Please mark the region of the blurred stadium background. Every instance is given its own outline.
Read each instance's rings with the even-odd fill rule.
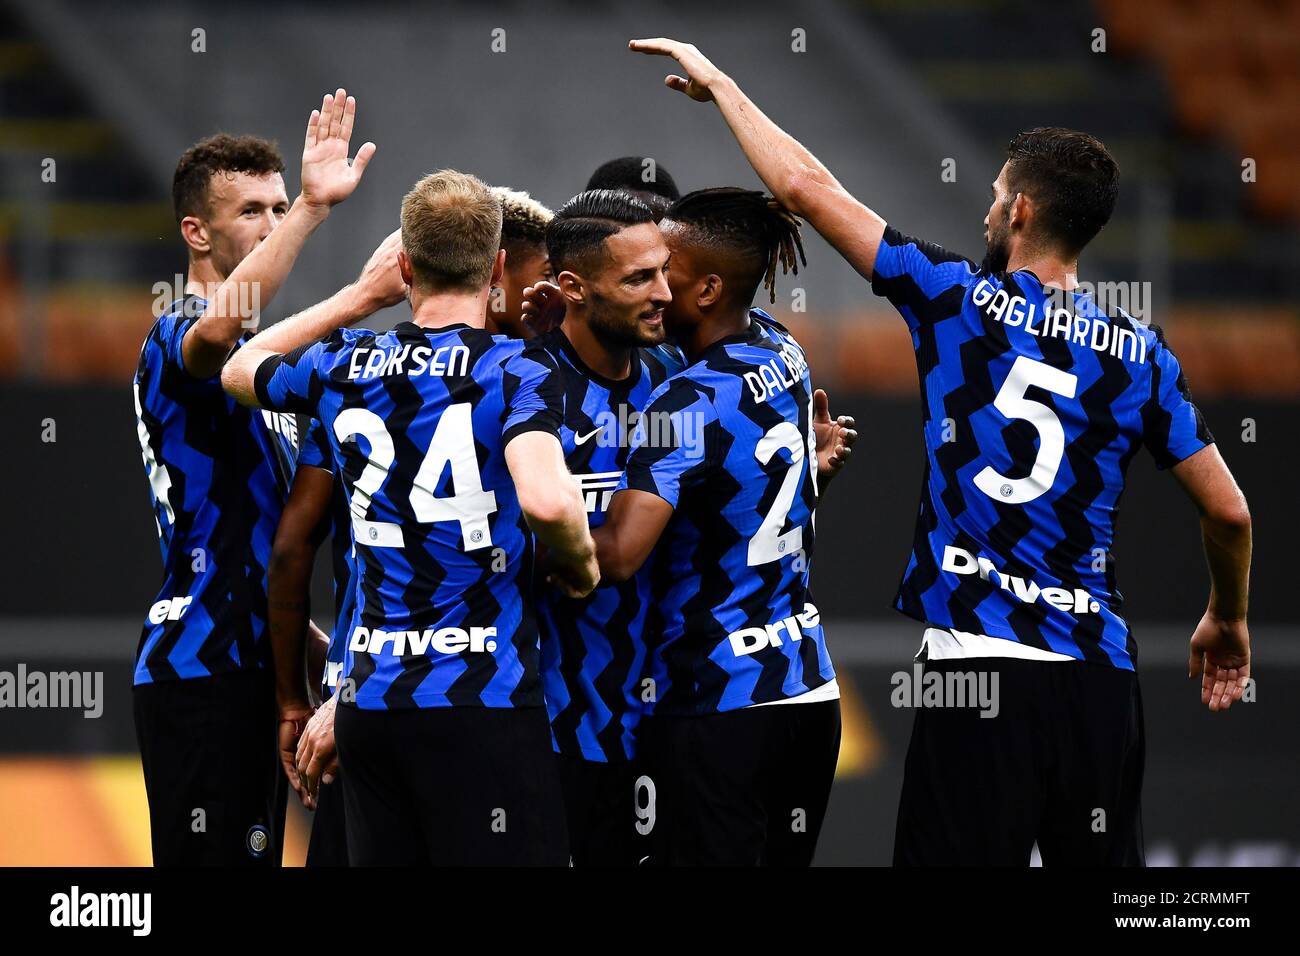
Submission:
[[[105,713],[92,721],[73,711],[0,710],[0,864],[147,864],[148,824],[131,719],[130,661],[161,567],[134,425],[130,381],[160,283],[172,284],[186,264],[168,202],[175,159],[190,141],[219,130],[273,136],[283,145],[292,197],[304,119],[323,91],[342,84],[360,100],[358,136],[380,145],[363,187],[313,240],[269,315],[277,318],[324,296],[352,277],[374,244],[394,226],[400,196],[421,173],[449,165],[560,205],[602,160],[631,153],[653,156],[683,188],[758,183],[715,114],[660,87],[666,64],[626,53],[629,37],[667,35],[694,41],[861,197],[899,227],[979,258],[988,187],[1012,133],[1036,125],[1073,125],[1102,137],[1124,168],[1119,209],[1080,267],[1087,280],[1151,282],[1151,316],[1164,327],[1257,520],[1253,620],[1259,700],[1221,717],[1205,713],[1185,676],[1186,640],[1204,607],[1207,585],[1193,508],[1144,455],[1134,462],[1117,551],[1120,580],[1140,645],[1148,734],[1145,822],[1152,864],[1295,864],[1300,861],[1300,776],[1294,730],[1300,722],[1300,667],[1293,582],[1300,399],[1300,3],[1295,0],[1071,0],[1046,7],[1024,0],[826,0],[748,3],[744,8],[673,2],[308,3],[3,0],[0,9],[0,413],[8,433],[0,496],[9,509],[0,568],[0,668],[103,671]],[[856,414],[863,437],[856,459],[821,507],[814,588],[845,689],[845,744],[819,863],[887,863],[911,712],[889,706],[890,674],[908,669],[921,629],[889,608],[909,548],[922,465],[915,372],[905,326],[819,238],[808,238],[808,270],[778,283],[782,298],[804,289],[806,312],[775,306],[801,339],[836,411]],[[288,861],[302,859],[306,817],[291,812]],[[321,579],[317,620],[329,617]]]

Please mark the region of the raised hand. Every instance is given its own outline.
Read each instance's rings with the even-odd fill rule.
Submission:
[[[697,101],[706,102],[713,100],[711,86],[723,74],[693,45],[666,38],[631,40],[628,47],[633,51],[651,55],[669,56],[676,60],[686,74],[685,78],[674,73],[665,77],[665,85],[686,95]]]
[[[822,388],[814,391],[814,411],[812,423],[815,435],[819,477],[823,486],[841,470],[848,461],[853,447],[859,437],[855,429],[856,422],[852,416],[840,416],[834,420],[830,417],[827,393]]]
[[[311,205],[328,208],[348,198],[356,187],[376,149],[375,143],[367,142],[361,146],[352,162],[348,161],[349,145],[355,120],[356,102],[342,87],[334,93],[325,95],[320,110],[313,110],[307,128],[301,167],[302,198]]]
[[[1233,702],[1240,699],[1250,676],[1250,660],[1249,637],[1245,620],[1226,621],[1206,612],[1191,638],[1189,656],[1189,677],[1202,676],[1201,701],[1212,712],[1228,709]]]

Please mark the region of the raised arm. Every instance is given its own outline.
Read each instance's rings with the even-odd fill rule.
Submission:
[[[397,263],[397,254],[401,247],[400,230],[395,230],[378,246],[364,267],[359,278],[327,299],[279,322],[255,336],[228,361],[222,370],[222,387],[244,405],[257,405],[254,383],[257,367],[270,356],[287,352],[325,337],[338,328],[351,325],[388,306],[402,301],[408,290],[401,278]]]
[[[727,74],[715,67],[695,46],[666,38],[632,40],[628,46],[635,52],[673,57],[687,76],[669,75],[664,84],[698,101],[715,103],[752,167],[773,195],[788,209],[808,221],[865,279],[871,280],[877,251],[886,221],[850,195],[814,155],[765,115]]]
[[[307,128],[301,171],[302,191],[283,221],[239,264],[213,294],[204,313],[186,333],[181,346],[185,369],[195,378],[209,378],[218,373],[240,337],[250,327],[255,326],[257,317],[242,314],[241,303],[256,302],[259,309],[268,305],[288,275],[308,238],[328,215],[331,207],[347,198],[355,188],[376,148],[372,142],[363,145],[350,165],[348,159],[348,146],[355,118],[355,101],[341,88],[334,94],[326,94],[320,110],[313,110]],[[255,290],[254,298],[245,290]]]
[[[1251,519],[1246,501],[1215,445],[1209,445],[1172,467],[1173,474],[1198,508],[1211,583],[1208,606],[1190,641],[1189,676],[1202,676],[1201,700],[1212,711],[1224,710],[1240,698],[1250,675],[1250,651],[1247,616],[1252,536]]]
[[[555,435],[540,431],[527,431],[513,437],[505,447],[506,461],[516,488],[520,505],[529,526],[546,549],[550,570],[549,580],[572,598],[583,597],[594,589],[600,578],[585,508],[577,483],[566,466],[561,445]]]

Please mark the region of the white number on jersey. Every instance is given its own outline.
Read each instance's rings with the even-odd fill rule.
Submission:
[[[1077,386],[1077,376],[1025,356],[1016,359],[993,404],[1007,418],[1028,421],[1039,433],[1039,447],[1030,474],[1025,478],[1009,479],[987,465],[973,478],[976,487],[990,497],[1011,504],[1021,504],[1035,500],[1052,487],[1064,453],[1064,430],[1059,419],[1052,409],[1041,402],[1026,398],[1025,393],[1029,386],[1038,386],[1050,392],[1073,399]]]
[[[464,549],[471,552],[492,545],[488,516],[497,510],[494,491],[483,491],[472,432],[470,403],[458,403],[448,407],[441,417],[414,481],[409,501],[416,519],[423,524],[454,520],[460,524]],[[367,408],[350,408],[341,412],[334,421],[335,435],[341,444],[359,435],[368,442],[367,464],[354,486],[350,504],[356,542],[374,547],[405,547],[401,526],[395,523],[366,521],[366,516],[373,497],[389,474],[395,455],[393,442],[382,419]],[[451,467],[456,495],[437,498],[432,492],[447,464]]]

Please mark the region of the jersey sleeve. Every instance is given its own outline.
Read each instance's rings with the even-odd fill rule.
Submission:
[[[305,435],[298,457],[298,466],[312,466],[333,473],[335,469],[332,451],[329,445],[328,437],[324,424],[318,419],[312,418]]]
[[[687,376],[678,376],[664,383],[650,398],[634,430],[631,450],[617,490],[638,490],[655,494],[676,508],[682,491],[704,480],[716,463],[709,438],[718,419],[714,405]]]
[[[1156,344],[1151,353],[1151,393],[1142,410],[1143,442],[1151,453],[1158,468],[1168,469],[1215,441],[1200,411],[1193,401],[1179,362],[1165,341],[1162,331],[1157,326],[1151,326],[1156,335]]]
[[[563,415],[563,392],[558,367],[553,357],[539,344],[528,344],[521,352],[513,354],[505,361],[503,369],[503,388],[505,403],[502,439],[502,448],[520,434],[530,431],[543,431],[558,437]]]
[[[905,235],[887,224],[878,248],[871,284],[873,292],[889,300],[914,330],[920,327],[956,314],[966,289],[977,279],[978,270],[971,261],[934,243]]]
[[[169,311],[159,318],[155,334],[165,366],[183,374],[194,381],[204,381],[190,376],[184,364],[182,346],[185,335],[198,321],[207,305],[203,299],[193,296],[189,296],[174,303]],[[205,381],[215,381],[220,375],[214,375]]]
[[[273,356],[263,361],[257,368],[254,381],[259,406],[270,410],[296,412],[316,417],[319,400],[325,389],[331,370],[343,360],[342,355],[348,348],[348,341],[339,329],[324,340],[306,345],[286,354]]]

